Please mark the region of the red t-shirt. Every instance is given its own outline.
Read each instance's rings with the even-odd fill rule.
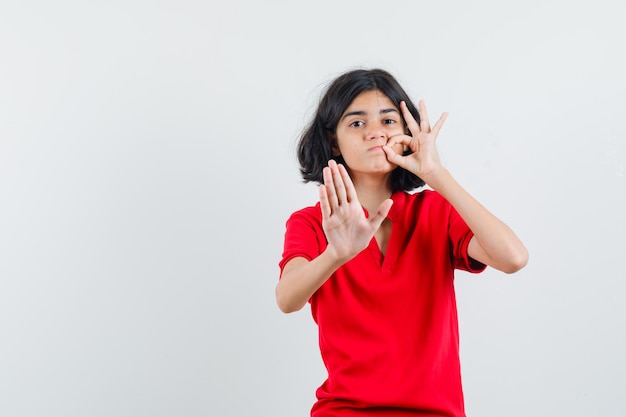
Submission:
[[[392,231],[384,258],[374,238],[367,248],[337,270],[310,298],[312,316],[318,326],[321,355],[328,372],[328,378],[317,390],[317,401],[310,412],[313,417],[386,416],[465,416],[460,368],[458,323],[454,287],[454,268],[477,273],[485,269],[484,265],[470,258],[467,253],[468,244],[473,234],[452,206],[436,192],[427,190],[414,194],[398,192],[392,195],[394,203],[387,217],[392,221]],[[279,264],[281,270],[290,259],[300,256],[312,260],[325,250],[326,243],[319,204],[294,212],[287,221],[283,257]]]

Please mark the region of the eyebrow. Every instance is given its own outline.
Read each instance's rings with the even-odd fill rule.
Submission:
[[[357,110],[355,111],[349,112],[345,114],[341,117],[341,121],[342,120],[350,116],[356,115],[357,116],[364,116],[368,114],[365,111],[361,110]],[[380,110],[379,114],[385,114],[394,112],[399,114],[399,111],[394,108],[385,108]]]

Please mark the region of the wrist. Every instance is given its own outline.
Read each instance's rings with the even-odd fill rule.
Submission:
[[[442,188],[445,188],[445,186],[452,178],[450,173],[445,167],[441,166],[437,168],[432,170],[420,177],[425,183],[432,188],[437,191]]]
[[[343,253],[337,250],[332,244],[328,244],[326,248],[320,256],[323,256],[328,265],[333,271],[335,270],[353,258],[356,254]]]

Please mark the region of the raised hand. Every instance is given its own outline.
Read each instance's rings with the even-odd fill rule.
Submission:
[[[359,201],[353,184],[345,167],[332,160],[323,170],[324,184],[319,187],[320,193],[320,203],[323,221],[322,226],[328,242],[327,249],[338,259],[347,261],[366,248],[388,213],[393,203],[390,199],[386,200],[381,204],[376,213],[367,218]]]
[[[443,113],[439,119],[431,129],[424,101],[420,100],[418,108],[421,122],[418,124],[403,100],[400,105],[402,114],[404,118],[408,128],[412,135],[399,135],[391,137],[387,143],[383,148],[389,161],[413,173],[421,178],[430,185],[429,181],[437,172],[442,167],[436,147],[436,140],[440,130],[444,123],[447,117],[447,113]],[[401,144],[409,148],[412,153],[404,156],[396,152],[393,147],[397,144]]]

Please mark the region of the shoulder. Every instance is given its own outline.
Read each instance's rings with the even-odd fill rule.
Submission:
[[[321,224],[322,219],[320,206],[319,202],[313,206],[305,207],[294,212],[290,215],[287,221],[287,224],[298,222],[307,222],[317,224]]]
[[[394,205],[403,210],[405,209],[418,207],[424,209],[432,208],[439,209],[444,209],[451,206],[438,192],[429,189],[425,189],[420,191],[412,193],[401,191],[395,193],[392,197],[394,201]]]

